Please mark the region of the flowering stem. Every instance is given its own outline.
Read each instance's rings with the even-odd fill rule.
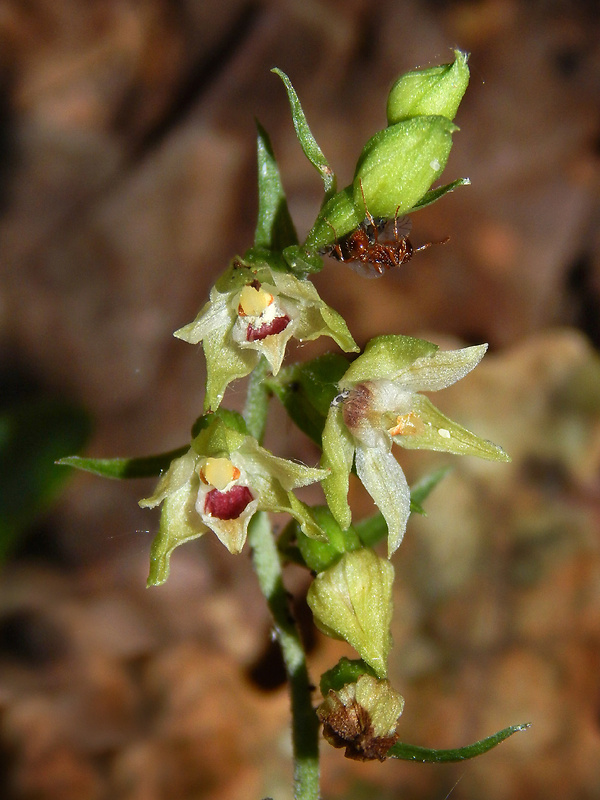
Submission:
[[[311,691],[304,650],[296,624],[291,615],[286,591],[282,579],[281,564],[267,515],[260,511],[252,519],[249,526],[248,538],[252,551],[253,564],[258,577],[260,587],[266,599],[273,618],[276,635],[281,648],[290,686],[292,717],[292,733],[294,760],[294,800],[319,800],[319,759],[318,720],[311,701]]]
[[[250,376],[247,393],[245,406],[243,415],[246,421],[249,434],[255,438],[259,443],[262,443],[266,427],[269,393],[265,387],[264,380],[270,369],[270,365],[263,355]]]

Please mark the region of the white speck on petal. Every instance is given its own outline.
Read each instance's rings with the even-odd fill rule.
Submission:
[[[441,428],[437,430],[440,436],[447,439],[451,438],[451,436],[450,431],[446,429]]]
[[[435,171],[439,170],[441,165],[438,159],[433,159],[430,163],[430,167]]]

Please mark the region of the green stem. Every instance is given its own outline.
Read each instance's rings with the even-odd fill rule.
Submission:
[[[281,648],[291,690],[292,730],[294,761],[294,800],[316,800],[320,797],[319,788],[319,723],[311,699],[311,686],[307,670],[305,654],[297,627],[290,613],[287,594],[283,583],[281,565],[268,518],[264,512],[256,513],[250,522],[248,538],[251,547],[254,567],[258,577],[260,587],[266,599],[273,618],[276,635]]]
[[[270,396],[269,390],[265,386],[264,380],[271,367],[265,357],[261,356],[260,360],[250,376],[243,415],[247,425],[248,431],[259,443],[263,442],[267,419],[268,403]]]

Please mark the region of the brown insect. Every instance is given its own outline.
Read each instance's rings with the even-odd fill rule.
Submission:
[[[413,247],[408,237],[411,230],[411,219],[406,216],[398,217],[397,211],[393,221],[393,238],[380,241],[379,237],[392,226],[392,220],[375,219],[368,210],[361,183],[361,191],[365,207],[366,217],[359,227],[339,240],[330,222],[337,240],[326,249],[326,253],[349,266],[364,277],[371,278],[380,277],[393,267],[398,267],[410,260],[413,254],[429,247],[435,243],[429,242],[417,248]],[[449,237],[436,243],[442,244],[448,241]]]

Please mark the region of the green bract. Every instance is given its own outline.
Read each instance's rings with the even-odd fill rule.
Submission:
[[[415,116],[429,115],[440,115],[453,120],[469,82],[469,70],[467,64],[468,54],[456,49],[454,63],[431,67],[427,69],[411,71],[398,78],[390,92],[387,103],[387,117],[389,126]]]
[[[387,673],[387,658],[391,643],[389,630],[392,614],[392,589],[394,570],[389,561],[381,558],[371,549],[364,548],[343,554],[337,563],[317,575],[308,592],[307,599],[317,625],[327,635],[347,641],[380,678],[385,678]]]
[[[322,335],[330,336],[343,350],[356,352],[358,349],[342,317],[322,301],[312,283],[285,272],[272,269],[268,266],[250,266],[239,260],[235,260],[211,291],[210,299],[193,322],[176,331],[174,335],[192,344],[203,343],[207,366],[206,406],[213,410],[218,407],[229,383],[250,373],[256,366],[261,355],[265,356],[274,375],[280,370],[288,341],[293,337],[301,341],[310,341]]]
[[[488,460],[507,461],[508,457],[501,448],[481,438],[444,416],[420,391],[438,391],[458,381],[479,363],[488,346],[483,345],[452,351],[441,351],[432,343],[410,337],[389,335],[378,337],[369,342],[363,354],[356,359],[339,382],[342,393],[340,402],[331,406],[323,433],[323,466],[331,470],[323,485],[330,509],[343,529],[351,524],[351,514],[347,499],[349,477],[354,459],[358,476],[380,510],[388,526],[388,555],[392,554],[402,542],[410,510],[410,493],[404,473],[391,452],[392,443],[411,449],[429,449],[463,455],[474,455]]]
[[[212,530],[231,553],[238,554],[245,543],[249,520],[258,511],[286,512],[297,520],[304,534],[310,537],[324,538],[308,507],[296,498],[291,490],[324,479],[326,472],[276,457],[258,445],[255,439],[227,426],[222,420],[215,416],[214,421],[195,438],[186,454],[174,460],[159,482],[153,496],[140,501],[141,507],[153,507],[163,504],[159,531],[152,545],[149,585],[160,585],[168,578],[170,555],[175,548]]]

